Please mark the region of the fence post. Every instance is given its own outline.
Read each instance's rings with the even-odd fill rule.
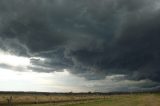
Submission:
[[[50,106],[52,103],[52,98],[53,97],[49,96]]]
[[[11,95],[8,99],[7,97],[8,106],[12,106],[12,101],[13,97]]]
[[[38,98],[39,97],[35,96],[35,104],[38,104]]]

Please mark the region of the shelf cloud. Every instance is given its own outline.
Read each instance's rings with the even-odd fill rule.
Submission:
[[[0,61],[0,67],[14,69],[19,71],[30,70],[37,72],[45,72],[47,73],[66,69],[72,74],[86,78],[88,80],[101,80],[106,78],[106,76],[117,75],[124,75],[123,80],[139,81],[143,80],[152,82],[156,82],[155,86],[158,86],[160,81],[160,42],[160,7],[159,9],[160,4],[159,0],[99,0],[101,1],[93,0],[18,0],[0,0],[0,49],[11,54],[29,59],[30,63],[23,68],[17,68],[20,66],[9,66],[11,65]]]

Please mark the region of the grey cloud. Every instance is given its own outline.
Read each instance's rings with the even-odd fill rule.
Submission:
[[[71,68],[73,65],[72,59],[71,61],[69,58],[65,57],[64,52],[65,51],[64,48],[55,48],[55,50],[48,51],[44,52],[40,52],[34,55],[40,57],[44,57],[44,58],[43,60],[34,58],[34,57],[30,59],[31,64],[37,66],[41,66],[45,68],[49,68],[53,71],[56,71],[68,68]]]
[[[0,38],[7,42],[3,47],[1,44],[0,48],[6,50],[6,45],[9,45],[7,49],[17,51],[14,53],[24,55],[29,54],[30,58],[35,56],[45,58],[45,61],[35,60],[37,59],[31,59],[31,64],[34,65],[27,68],[38,71],[39,70],[46,72],[51,72],[57,70],[67,69],[74,74],[86,77],[88,79],[100,79],[105,78],[106,75],[119,74],[123,74],[127,76],[126,78],[132,80],[137,80],[148,79],[159,82],[160,69],[159,64],[160,50],[159,46],[160,34],[159,30],[160,24],[159,17],[160,19],[159,9],[156,9],[155,4],[160,1],[154,0],[153,1],[147,0],[103,0],[99,1],[95,0],[66,0],[30,0],[26,1],[18,0],[14,1],[8,0],[2,0],[0,3],[0,24]],[[20,43],[12,45],[15,39]]]
[[[0,50],[3,51],[8,52],[12,54],[15,54],[19,56],[24,56],[24,55],[28,57],[28,56],[32,55],[30,53],[30,51],[27,46],[21,43],[20,42],[19,40],[15,39],[4,38],[0,38]]]
[[[17,71],[23,72],[28,71],[27,67],[17,66],[13,66],[6,64],[1,64],[0,62],[0,68],[5,69],[7,69]]]

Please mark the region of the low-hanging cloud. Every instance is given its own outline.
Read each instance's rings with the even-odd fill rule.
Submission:
[[[0,39],[3,43],[0,42],[0,48],[4,50],[20,56],[25,56],[31,58],[31,62],[32,66],[28,66],[29,69],[40,72],[52,72],[58,70],[68,69],[72,73],[79,75],[91,80],[94,79],[103,79],[108,75],[119,74],[127,75],[126,79],[137,80],[149,79],[156,82],[160,82],[160,51],[159,42],[160,38],[159,33],[160,23],[159,19],[160,17],[160,8],[158,8],[159,1],[157,0],[116,0],[103,0],[99,1],[95,0],[56,0],[26,0],[28,1],[20,0],[0,0]],[[40,57],[46,59],[43,61],[32,58],[33,57]]]

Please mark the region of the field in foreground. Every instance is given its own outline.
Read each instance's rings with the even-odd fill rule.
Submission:
[[[156,95],[152,95],[154,94],[150,95],[136,95],[120,96],[112,96],[105,100],[103,100],[87,103],[83,104],[79,104],[67,105],[65,106],[160,106],[160,96]]]
[[[152,94],[146,93],[142,93],[140,94],[130,94],[112,95],[90,95],[86,94],[80,95],[43,95],[16,95],[12,96],[14,97],[12,101],[13,102],[13,106],[160,106],[160,94],[158,93],[150,93]],[[10,104],[2,104],[4,101],[1,100],[10,96],[8,95],[0,95],[0,106],[10,106]]]

